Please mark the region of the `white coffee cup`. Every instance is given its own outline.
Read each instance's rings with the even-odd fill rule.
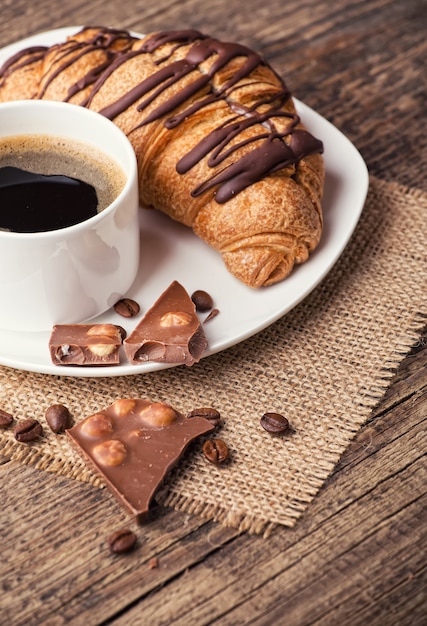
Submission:
[[[82,143],[109,156],[125,172],[124,188],[108,207],[83,222],[64,228],[45,232],[25,233],[0,231],[0,328],[16,331],[49,331],[54,324],[77,323],[90,319],[106,311],[128,291],[136,276],[139,266],[138,179],[135,153],[125,134],[109,120],[101,115],[79,106],[60,102],[32,100],[0,103],[0,139],[22,135],[51,135]]]

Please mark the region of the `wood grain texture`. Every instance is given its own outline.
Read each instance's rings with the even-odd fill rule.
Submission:
[[[285,78],[295,96],[318,111],[344,132],[358,147],[372,172],[381,178],[427,189],[426,177],[421,174],[427,167],[427,146],[424,128],[427,116],[427,80],[424,68],[426,51],[427,5],[425,0],[407,0],[401,3],[390,0],[371,0],[361,3],[344,0],[335,3],[308,1],[303,2],[272,0],[265,3],[213,0],[208,9],[201,0],[170,1],[160,0],[153,5],[142,1],[106,2],[101,1],[56,3],[46,0],[30,5],[24,0],[7,1],[2,3],[2,19],[0,25],[0,44],[4,45],[39,31],[75,24],[99,23],[135,29],[140,32],[176,28],[196,28],[224,39],[237,40],[253,47],[264,55]]]
[[[343,456],[329,480],[294,529],[279,528],[267,539],[248,535],[169,510],[157,508],[147,526],[136,527],[107,492],[2,460],[0,467],[1,514],[0,625],[113,624],[117,626],[180,624],[323,626],[343,625],[422,626],[427,616],[427,515],[426,478],[427,333],[396,372],[389,390]],[[386,0],[319,2],[314,0],[251,2],[212,0],[209,6],[199,0],[94,2],[40,0],[30,6],[25,0],[1,1],[0,46],[40,31],[73,24],[99,23],[143,31],[188,27],[196,28],[225,39],[238,40],[261,51],[285,77],[295,96],[323,114],[356,144],[374,176],[426,190],[427,151],[425,129],[427,118],[425,59],[427,55],[427,5],[425,0]],[[109,534],[124,524],[138,532],[138,548],[130,555],[111,556],[105,543]]]

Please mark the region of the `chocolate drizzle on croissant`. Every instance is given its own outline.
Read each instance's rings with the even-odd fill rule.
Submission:
[[[124,130],[133,144],[138,158],[142,202],[152,205],[193,228],[197,234],[220,251],[229,270],[250,286],[268,285],[284,278],[296,263],[304,262],[319,241],[322,224],[320,202],[323,186],[322,143],[304,128],[295,110],[291,95],[282,80],[259,54],[240,44],[222,42],[194,30],[159,32],[139,40],[122,30],[87,27],[62,44],[45,49],[28,49],[8,61],[0,71],[0,101],[4,87],[13,94],[13,74],[32,73],[38,66],[39,76],[36,92],[28,97],[60,99],[92,108],[111,119]],[[162,158],[169,163],[174,153],[174,172],[163,173]]]
[[[101,109],[100,113],[113,120],[131,105],[145,98],[137,107],[138,112],[142,112],[170,86],[194,71],[210,57],[214,55],[215,60],[208,72],[199,76],[176,93],[162,102],[150,113],[139,122],[137,128],[165,117],[164,126],[171,130],[204,107],[221,99],[227,100],[236,84],[247,77],[260,65],[264,65],[264,60],[257,54],[241,44],[221,42],[193,30],[157,33],[149,38],[140,49],[139,54],[151,54],[166,43],[175,43],[170,55],[156,62],[160,69],[108,107]],[[282,92],[275,95],[275,102],[264,102],[270,109],[260,114],[255,107],[241,111],[238,115],[215,129],[177,163],[177,172],[184,174],[203,158],[212,152],[208,160],[209,167],[215,168],[240,147],[260,140],[264,141],[250,153],[238,158],[233,164],[192,190],[191,195],[196,198],[205,191],[218,185],[215,195],[216,201],[220,203],[226,202],[243,189],[271,173],[295,163],[312,152],[323,152],[322,143],[307,132],[295,128],[299,121],[298,115],[281,111],[281,107],[291,95],[283,84]],[[199,92],[211,83],[215,74],[236,58],[245,58],[240,69],[218,90],[213,90],[176,114],[168,118],[177,108],[194,99]],[[232,140],[245,129],[255,125],[263,125],[261,133],[225,150]],[[177,47],[192,44],[184,58],[167,64],[171,55]],[[286,117],[290,123],[284,132],[277,132],[272,123],[268,124],[275,117]],[[138,53],[128,52],[112,64],[109,74],[121,63]],[[283,139],[288,136],[292,136],[289,146]],[[97,91],[96,84],[93,93]]]

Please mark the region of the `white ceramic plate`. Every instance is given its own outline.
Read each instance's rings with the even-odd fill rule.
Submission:
[[[250,289],[235,279],[224,267],[220,255],[195,236],[191,230],[154,211],[141,211],[141,230],[142,258],[138,277],[127,295],[140,303],[141,315],[128,321],[111,310],[92,321],[97,322],[109,322],[122,325],[129,333],[145,312],[174,279],[180,281],[190,294],[197,289],[202,289],[211,294],[220,313],[204,326],[209,344],[205,357],[219,352],[248,338],[276,321],[306,297],[326,275],[340,256],[356,226],[363,208],[368,188],[368,172],[362,157],[350,141],[329,122],[302,103],[295,101],[298,111],[309,130],[323,142],[326,173],[324,200],[324,230],[321,243],[306,263],[296,268],[290,276],[279,284],[258,290]],[[49,333],[15,333],[0,329],[0,363],[15,368],[49,374],[85,377],[132,375],[163,369],[171,365],[147,363],[132,366],[125,361],[118,366],[90,368],[52,365],[48,348]],[[37,45],[51,45],[62,41],[78,29],[74,27],[48,31],[26,39],[0,50],[0,65],[13,54],[26,47]]]

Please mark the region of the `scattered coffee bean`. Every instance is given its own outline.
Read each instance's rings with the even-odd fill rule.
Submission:
[[[22,442],[30,442],[34,441],[42,435],[42,427],[40,423],[36,420],[32,418],[28,418],[19,421],[16,425],[14,429],[14,434],[17,441]]]
[[[46,410],[45,417],[47,422],[49,426],[53,432],[58,434],[63,432],[67,429],[71,427],[72,423],[71,415],[67,407],[61,404],[56,404],[51,406]]]
[[[127,318],[133,317],[139,313],[140,308],[139,304],[135,301],[129,298],[123,298],[118,301],[114,306],[115,312],[120,315]]]
[[[126,553],[132,550],[135,546],[137,539],[136,535],[129,529],[122,529],[113,533],[108,539],[108,544],[111,552],[119,554]]]
[[[262,427],[268,432],[276,434],[280,434],[284,433],[289,430],[290,426],[287,418],[280,414],[272,412],[266,412],[261,418],[260,422]]]
[[[224,441],[219,439],[212,439],[206,441],[203,446],[203,452],[207,460],[212,463],[216,465],[224,463],[228,459],[229,453],[228,447]]]
[[[211,296],[205,291],[201,290],[197,290],[191,295],[191,299],[195,306],[197,311],[201,312],[205,312],[213,308],[213,300]]]
[[[13,422],[13,416],[7,412],[1,409],[0,410],[0,428],[6,428],[10,426]]]
[[[152,557],[149,561],[149,567],[150,569],[154,569],[158,567],[159,566],[159,562],[157,557]]]
[[[216,427],[220,425],[221,419],[220,413],[216,409],[208,407],[203,407],[194,409],[187,414],[186,418],[198,417],[202,417],[208,420],[212,424]]]
[[[219,314],[219,309],[215,308],[213,309],[212,309],[205,319],[203,323],[207,323]]]

